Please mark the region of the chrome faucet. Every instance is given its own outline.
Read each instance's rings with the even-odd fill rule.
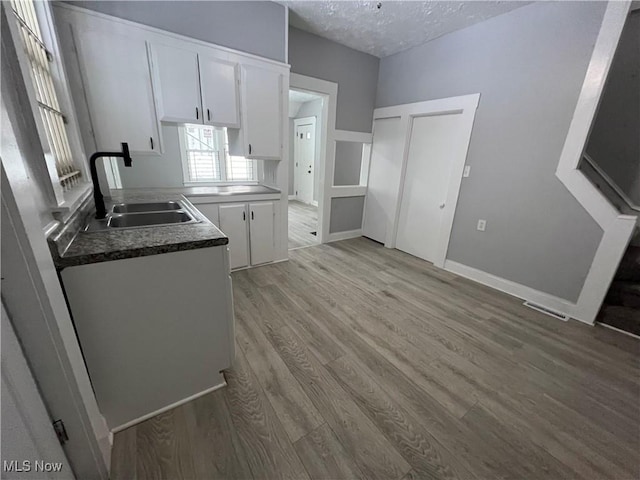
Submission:
[[[106,217],[106,209],[103,196],[100,189],[96,166],[97,159],[103,157],[119,157],[123,158],[125,167],[131,167],[132,161],[129,151],[128,143],[122,142],[122,152],[97,152],[92,155],[89,160],[90,166],[90,171],[93,184],[93,194],[96,211],[95,219],[102,219]]]

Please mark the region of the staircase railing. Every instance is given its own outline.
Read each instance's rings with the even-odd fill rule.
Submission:
[[[611,177],[603,171],[591,157],[585,152],[583,158],[595,172],[599,175],[609,188],[623,203],[626,208],[636,213],[640,213],[640,206],[637,205],[625,194]]]

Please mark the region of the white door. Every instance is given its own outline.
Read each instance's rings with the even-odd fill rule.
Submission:
[[[77,30],[76,41],[91,119],[98,150],[107,151],[120,151],[122,142],[128,142],[131,153],[146,153],[159,152],[159,128],[153,94],[147,47],[147,41],[119,34],[83,26]]]
[[[152,48],[156,74],[159,81],[160,112],[160,119],[165,121],[174,122],[202,123],[202,110],[200,94],[200,84],[198,70],[198,54],[192,51],[153,43]]]
[[[414,118],[411,132],[407,165],[399,218],[396,247],[408,253],[431,262],[436,259],[443,215],[453,164],[453,157],[459,149],[459,128],[461,114],[449,114]]]
[[[294,155],[295,167],[294,188],[297,199],[308,204],[312,203],[313,198],[315,163],[315,126],[312,122],[307,124],[297,124],[295,132]]]
[[[1,408],[3,438],[1,456],[4,461],[2,478],[13,479],[33,478],[44,479],[73,479],[74,476],[68,461],[54,432],[51,419],[48,414],[17,337],[7,315],[3,303],[1,319],[2,341],[1,350],[2,354],[1,365],[1,393],[2,397]],[[61,465],[50,472],[35,472],[34,460],[42,460],[53,465]],[[25,468],[22,462],[26,460],[30,461],[31,471],[19,473],[15,467]]]
[[[244,102],[247,116],[245,126],[247,158],[275,159],[280,159],[281,153],[281,82],[281,76],[279,72],[252,66],[244,66],[245,95]]]
[[[400,116],[392,118],[378,119],[374,121],[373,138],[372,146],[363,225],[363,235],[384,244],[390,241],[389,235],[396,212],[396,208],[402,161],[402,151],[404,138]]]
[[[219,212],[220,229],[229,239],[229,260],[231,269],[249,266],[248,249],[248,229],[246,204],[230,204],[228,205],[220,205]]]
[[[256,265],[274,261],[274,206],[272,202],[249,203],[250,221],[250,238],[251,264]]]
[[[203,115],[204,123],[221,127],[240,128],[237,65],[200,54],[199,58],[200,78],[202,95]]]

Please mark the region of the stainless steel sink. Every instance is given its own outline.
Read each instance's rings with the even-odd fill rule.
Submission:
[[[123,203],[114,205],[105,219],[92,219],[82,231],[89,232],[123,229],[128,229],[149,227],[168,226],[179,224],[185,224],[198,223],[202,221],[198,213],[188,204],[181,201],[167,201],[163,202],[133,203]]]
[[[165,211],[163,212],[137,213],[133,214],[113,214],[107,222],[107,227],[114,228],[127,228],[153,226],[182,223],[193,222],[193,217],[184,211]]]
[[[125,203],[117,204],[113,206],[112,212],[117,214],[126,213],[154,212],[179,210],[182,208],[181,204],[175,201],[168,201],[166,202],[136,203]]]

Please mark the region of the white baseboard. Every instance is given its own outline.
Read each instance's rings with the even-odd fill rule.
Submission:
[[[296,195],[288,195],[288,200],[296,200]]]
[[[488,273],[450,260],[446,260],[444,266],[445,270],[487,286],[521,299],[557,312],[568,317],[583,321],[573,315],[576,310],[576,304],[544,292],[541,292],[532,288]]]
[[[318,207],[318,201],[315,201],[315,200],[311,202],[311,206],[312,205],[316,207]]]
[[[328,237],[328,242],[332,242],[349,239],[358,237],[362,236],[362,229],[358,229],[356,230],[346,231],[342,232],[330,233]]]
[[[219,373],[221,383],[178,401],[172,404],[168,405],[148,414],[142,416],[112,429],[112,433],[117,433],[130,427],[138,424],[153,417],[191,401],[195,399],[215,391],[228,385],[227,384],[222,373]]]

